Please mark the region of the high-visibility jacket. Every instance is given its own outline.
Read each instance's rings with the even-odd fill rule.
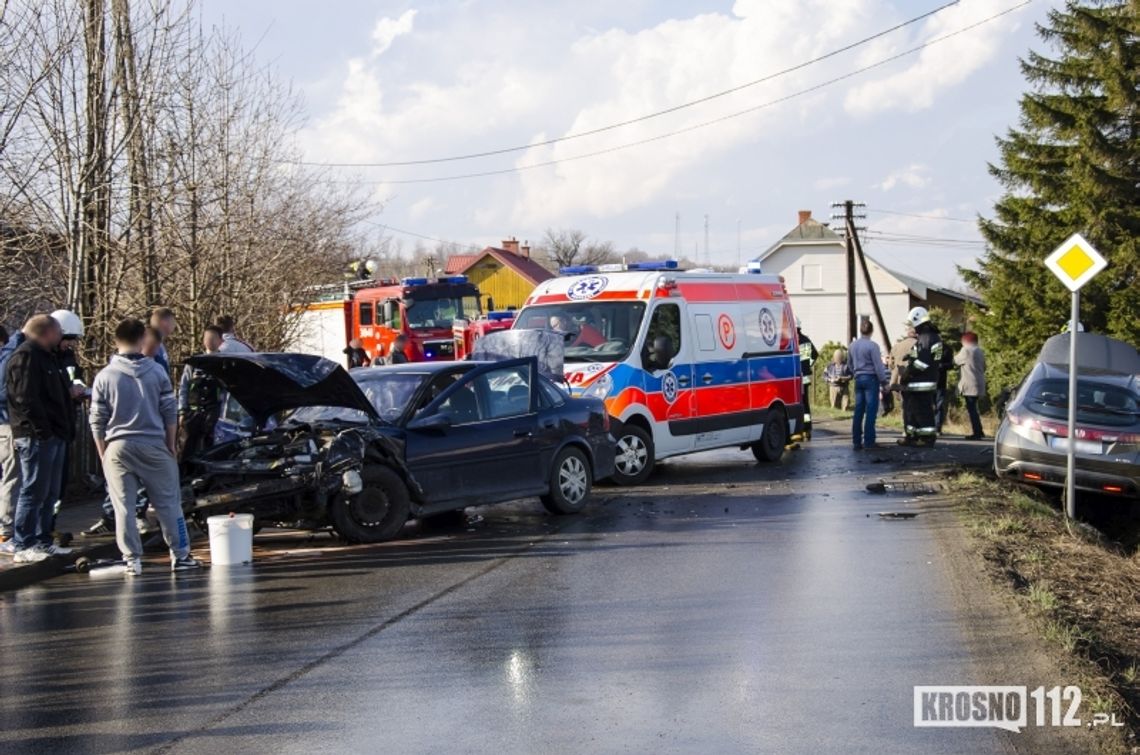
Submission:
[[[803,385],[810,385],[812,381],[813,371],[814,364],[819,355],[818,351],[809,337],[808,337],[800,331],[798,332],[799,342],[799,352],[800,356]]]
[[[915,392],[933,391],[937,390],[944,357],[944,346],[939,333],[932,323],[927,322],[915,327],[915,342],[906,358],[906,366],[901,376],[903,390]]]

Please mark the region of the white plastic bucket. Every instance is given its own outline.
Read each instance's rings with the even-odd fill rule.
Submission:
[[[230,514],[226,515],[211,516],[207,520],[210,543],[211,566],[220,566],[251,563],[252,559],[253,514]]]

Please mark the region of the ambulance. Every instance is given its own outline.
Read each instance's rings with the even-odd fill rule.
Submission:
[[[612,419],[617,446],[616,483],[633,485],[645,481],[659,459],[727,446],[751,450],[758,461],[771,462],[781,459],[788,437],[803,430],[802,384],[795,320],[782,277],[757,273],[735,274],[680,270],[674,260],[610,266],[563,267],[561,276],[539,284],[516,317],[513,328],[549,329],[563,333],[565,345],[565,377],[572,394],[604,399]]]

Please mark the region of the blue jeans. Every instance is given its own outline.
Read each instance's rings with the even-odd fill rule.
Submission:
[[[855,403],[852,431],[854,447],[858,448],[864,445],[874,445],[876,441],[876,434],[875,425],[879,407],[880,385],[875,375],[856,375],[854,383]]]
[[[16,551],[52,543],[52,525],[55,502],[59,499],[66,442],[58,437],[41,440],[29,438],[17,438],[15,443],[19,457],[22,480],[14,518],[14,543]]]

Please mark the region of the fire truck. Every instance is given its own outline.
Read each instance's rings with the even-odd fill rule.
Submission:
[[[298,318],[291,350],[302,353],[318,354],[336,362],[344,362],[344,350],[351,338],[358,338],[371,360],[389,357],[393,341],[402,333],[407,339],[405,353],[410,361],[449,361],[456,358],[457,339],[453,328],[458,320],[472,334],[464,337],[464,351],[468,350],[475,331],[483,322],[478,288],[462,275],[442,277],[432,281],[426,278],[385,279],[349,282],[343,285],[312,288],[310,301],[294,308]]]

